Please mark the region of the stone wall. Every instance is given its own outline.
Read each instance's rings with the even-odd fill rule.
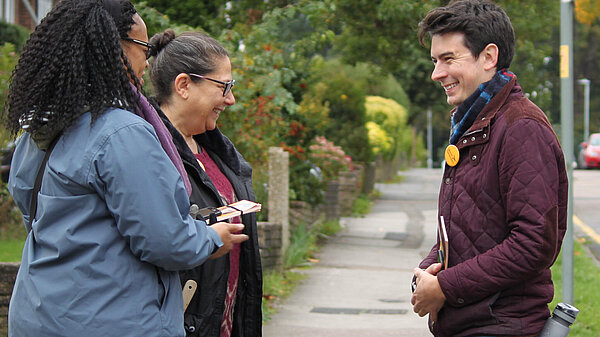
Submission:
[[[311,204],[303,201],[292,200],[290,202],[289,215],[290,227],[292,232],[301,223],[312,223],[318,220],[322,217],[321,209],[314,209]]]
[[[372,162],[365,164],[363,171],[362,192],[363,193],[367,195],[371,194],[371,193],[374,189],[376,177],[375,175],[376,173],[376,164],[375,162]]]
[[[342,172],[339,174],[338,181],[339,186],[338,193],[338,200],[340,211],[340,216],[348,216],[352,214],[355,201],[359,195],[361,190],[361,183],[363,171],[362,166],[361,166],[356,169],[352,171],[346,172]]]
[[[339,218],[341,213],[340,207],[339,196],[339,184],[337,180],[328,183],[324,195],[324,202],[320,205],[316,206],[324,213],[326,220],[334,220]]]
[[[268,188],[268,222],[281,225],[281,240],[279,256],[282,258],[285,251],[288,247],[290,238],[289,221],[289,153],[278,147],[270,147],[268,152],[269,156],[268,171],[268,179],[269,183]],[[279,263],[284,262],[280,259]]]
[[[356,165],[355,170],[348,172],[342,172],[336,180],[329,182],[324,193],[324,202],[319,205],[312,205],[308,203],[300,201],[290,201],[288,213],[289,225],[289,231],[293,231],[300,223],[311,224],[321,220],[336,220],[343,216],[347,216],[352,213],[355,201],[362,191],[362,184],[364,173],[364,167],[360,165]],[[259,240],[259,244],[261,251],[261,258],[264,270],[281,266],[281,264],[285,250],[282,244],[285,238],[281,225],[269,215],[269,223],[258,223]]]
[[[8,315],[8,306],[13,287],[20,263],[0,263],[0,336],[7,336],[8,332],[8,323],[7,319]]]
[[[281,258],[281,250],[282,240],[281,225],[265,222],[260,222],[257,224],[258,230],[258,240],[261,257],[262,269],[271,269],[277,267]]]

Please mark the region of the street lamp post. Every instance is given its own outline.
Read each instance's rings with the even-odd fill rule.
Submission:
[[[573,91],[574,83],[571,69],[573,69],[573,32],[574,0],[561,0],[560,11],[560,68],[561,90],[561,144],[564,151],[568,180],[573,182],[573,145],[574,141],[573,136]],[[567,213],[567,229],[564,237],[562,250],[562,266],[563,296],[562,301],[573,305],[574,295],[573,263],[574,258],[573,235],[573,189],[572,184],[569,184],[568,192]]]
[[[590,80],[585,78],[577,80],[578,84],[584,85],[584,138],[583,142],[587,142],[589,137],[589,111],[590,89]]]
[[[427,143],[428,153],[427,166],[429,170],[433,167],[433,163],[432,156],[433,158],[432,139],[432,114],[431,107],[428,107],[427,114]]]

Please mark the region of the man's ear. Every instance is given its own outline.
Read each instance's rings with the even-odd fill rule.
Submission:
[[[180,73],[175,79],[174,84],[174,90],[182,99],[187,100],[189,96],[189,88],[191,84],[191,79],[189,75],[184,73]]]
[[[487,70],[486,71],[495,69],[497,67],[499,50],[497,45],[493,43],[489,43],[483,50],[480,54],[480,58],[482,58],[483,62],[484,70]]]

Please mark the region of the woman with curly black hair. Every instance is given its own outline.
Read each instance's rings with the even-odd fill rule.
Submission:
[[[194,268],[212,257],[220,257],[247,236],[230,234],[243,229],[242,225],[222,223],[209,227],[189,215],[188,183],[181,161],[163,124],[140,91],[141,81],[151,50],[144,22],[128,0],[63,0],[49,13],[32,34],[13,73],[6,109],[6,125],[13,135],[21,134],[17,141],[9,179],[9,190],[23,214],[28,234],[9,308],[9,336],[185,336],[183,325],[183,303],[177,270]]]

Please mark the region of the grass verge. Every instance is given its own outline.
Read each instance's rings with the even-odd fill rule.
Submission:
[[[0,225],[0,262],[20,262],[25,241],[27,236],[27,232],[21,223],[17,223],[10,220],[1,224]],[[4,212],[0,211],[0,214],[7,214]]]
[[[406,177],[402,175],[397,174],[392,178],[386,181],[386,183],[401,183],[405,181]]]
[[[370,197],[365,194],[362,194],[358,196],[358,197],[354,202],[352,217],[361,217],[371,212],[372,200]]]
[[[0,262],[20,262],[21,260],[23,248],[25,241],[24,239],[0,239]]]
[[[267,270],[263,275],[263,295],[262,306],[263,322],[270,320],[272,315],[276,312],[276,302],[289,296],[298,283],[305,278],[304,274],[299,273],[288,270],[279,271],[275,270]]]
[[[574,241],[574,301],[573,305],[580,310],[575,323],[571,326],[570,337],[595,337],[600,336],[600,295],[598,286],[600,283],[600,269],[597,263],[586,250],[585,244],[587,243],[586,239],[581,238]],[[558,303],[562,301],[562,252],[561,254],[551,269],[555,288],[555,294],[553,302],[549,306],[552,312]]]

